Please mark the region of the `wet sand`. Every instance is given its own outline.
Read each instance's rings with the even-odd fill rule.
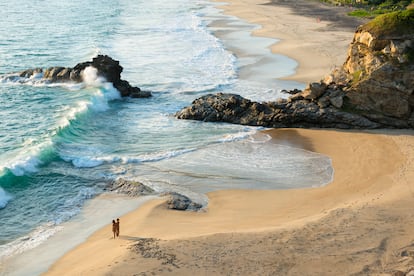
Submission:
[[[121,218],[121,239],[111,239],[111,225],[98,231],[83,244],[60,259],[46,275],[152,275],[188,275],[192,274],[205,275],[345,275],[369,272],[376,273],[407,269],[413,264],[414,214],[413,202],[414,186],[411,180],[414,176],[414,131],[399,131],[361,132],[325,130],[281,129],[269,131],[276,143],[295,140],[296,145],[330,156],[335,170],[334,181],[325,187],[293,190],[271,191],[234,190],[209,193],[209,207],[205,212],[195,213],[166,210],[163,199],[150,201],[140,208]]]

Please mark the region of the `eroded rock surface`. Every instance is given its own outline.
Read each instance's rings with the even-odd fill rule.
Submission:
[[[349,47],[347,59],[342,67],[336,69],[323,80],[309,84],[305,90],[284,91],[292,95],[287,100],[283,99],[263,103],[253,102],[234,94],[209,94],[195,100],[191,105],[176,113],[176,118],[230,123],[247,125],[271,127],[318,127],[341,128],[414,128],[414,9],[395,13],[380,17],[358,28],[352,42]]]

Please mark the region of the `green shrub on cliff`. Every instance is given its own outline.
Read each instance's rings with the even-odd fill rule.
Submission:
[[[373,18],[379,15],[405,9],[414,8],[414,0],[320,0],[326,2],[337,5],[348,5],[357,9],[347,13],[351,16],[369,18]]]
[[[363,26],[363,29],[378,37],[393,35],[414,34],[414,9],[410,9],[408,10],[398,11],[378,16],[374,19]]]

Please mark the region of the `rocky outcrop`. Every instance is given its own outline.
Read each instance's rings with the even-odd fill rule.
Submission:
[[[276,101],[263,103],[253,102],[238,95],[218,93],[206,95],[194,101],[191,106],[185,108],[176,114],[177,118],[182,119],[191,119],[212,122],[226,122],[236,124],[276,128],[295,127],[303,128],[308,127],[345,128],[366,128],[370,129],[382,127],[382,125],[357,114],[342,111],[334,106],[332,103],[339,104],[341,96],[336,90],[325,94],[317,100],[305,99],[302,95],[303,92],[293,95],[290,99],[280,99]]]
[[[260,103],[251,101],[234,94],[212,94],[204,96],[194,101],[191,106],[185,108],[177,113],[176,117],[180,119],[190,119],[258,126],[273,127],[318,127],[341,128],[414,128],[414,28],[414,10],[409,10],[380,17],[360,27],[355,34],[353,41],[350,45],[347,59],[343,66],[335,70],[322,81],[309,84],[305,90],[284,91],[293,95],[286,99],[281,99],[271,102]]]
[[[114,180],[109,182],[105,188],[105,190],[118,193],[127,195],[133,197],[155,194],[155,191],[149,187],[139,182],[135,181],[126,180],[121,178],[121,179]]]
[[[158,193],[156,191],[140,182],[128,180],[121,178],[109,181],[104,189],[106,191],[127,195],[132,197],[136,197],[148,195],[154,195]],[[166,204],[167,209],[181,210],[192,211],[197,211],[201,209],[203,205],[193,201],[188,197],[184,195],[180,194],[176,192],[169,192],[160,195],[167,197]]]
[[[412,122],[414,118],[414,37],[414,9],[402,12],[383,16],[360,27],[356,32],[353,40],[349,47],[347,59],[343,66],[335,71],[325,79],[325,82],[334,82],[344,84],[347,104],[349,108],[354,109],[368,118],[386,124],[393,119],[408,121]]]
[[[121,96],[125,97],[127,96],[135,98],[143,98],[150,97],[151,93],[147,91],[143,91],[139,88],[130,85],[128,81],[121,79],[121,74],[123,70],[122,66],[120,66],[119,62],[106,55],[99,55],[91,60],[93,61],[83,62],[78,64],[72,68],[62,67],[51,67],[46,69],[38,68],[25,70],[19,73],[18,72],[18,77],[31,79],[35,78],[36,79],[40,78],[48,82],[54,83],[59,82],[83,82],[85,69],[89,67],[94,67],[97,71],[97,76],[103,78],[107,81],[112,83],[115,88],[120,92]],[[13,75],[9,77],[17,77]]]
[[[167,208],[177,210],[184,210],[197,211],[201,209],[202,205],[193,201],[188,197],[181,194],[174,192],[172,192],[167,195],[168,197],[167,201],[166,202]]]

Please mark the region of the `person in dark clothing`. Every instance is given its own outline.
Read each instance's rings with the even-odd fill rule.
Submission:
[[[112,231],[114,236],[114,240],[116,238],[117,230],[117,224],[114,219],[113,221],[112,219]]]

